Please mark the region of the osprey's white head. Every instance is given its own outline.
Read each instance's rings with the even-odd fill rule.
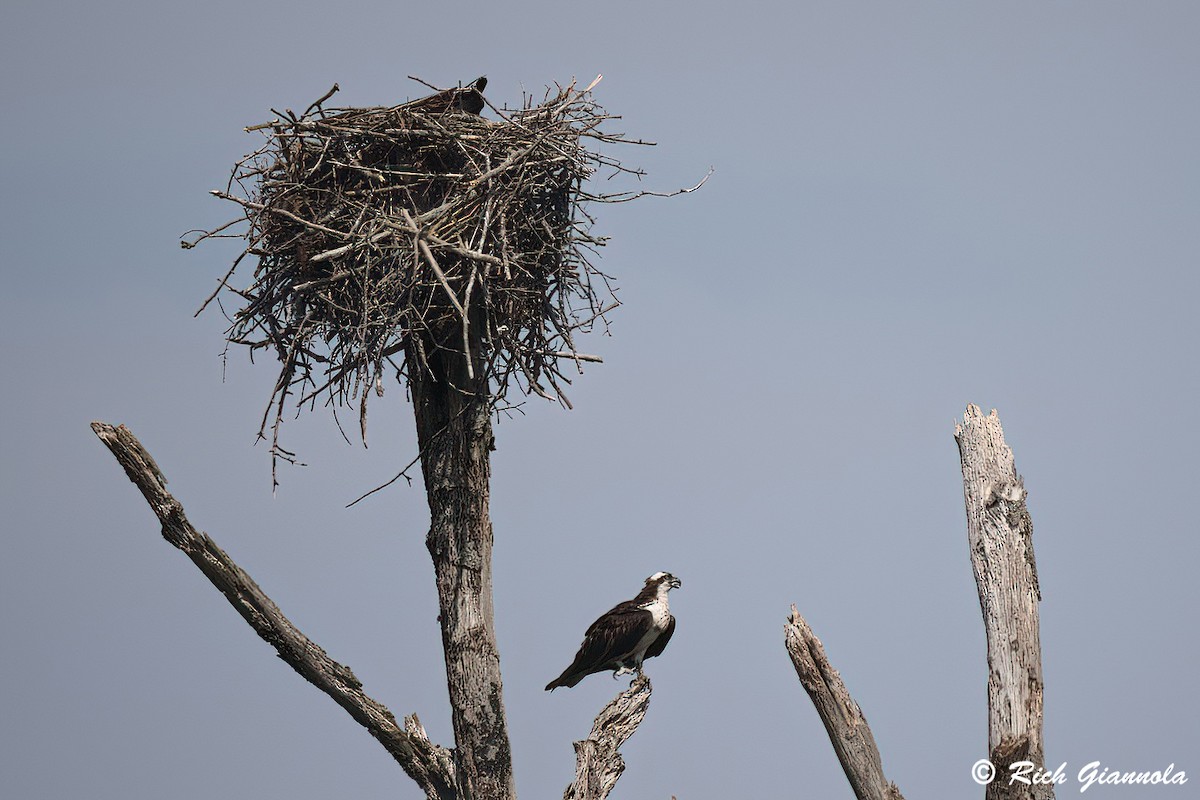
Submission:
[[[650,611],[653,616],[655,631],[661,631],[667,626],[671,618],[669,607],[668,593],[671,589],[681,587],[681,581],[668,572],[658,572],[646,579],[645,585],[637,599],[639,607]]]
[[[660,588],[663,592],[668,591],[673,588],[680,588],[682,584],[678,578],[667,572],[660,571],[646,579],[646,587],[652,586]]]

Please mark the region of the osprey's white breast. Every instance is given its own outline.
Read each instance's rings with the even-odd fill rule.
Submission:
[[[649,604],[642,606],[643,609],[651,612],[653,623],[653,627],[655,635],[665,630],[670,619],[670,615],[666,592],[661,592],[659,596]]]
[[[634,651],[635,656],[640,661],[645,651],[667,628],[671,617],[668,602],[668,588],[665,584],[659,587],[656,597],[649,603],[641,606],[641,608],[651,613],[652,621],[652,626],[644,635],[638,643]]]

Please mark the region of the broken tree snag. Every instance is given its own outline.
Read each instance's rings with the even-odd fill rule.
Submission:
[[[823,722],[848,780],[858,800],[904,800],[899,789],[885,778],[878,748],[862,711],[850,695],[838,672],[831,665],[820,641],[793,604],[785,630],[785,644],[799,678]]]
[[[303,677],[332,698],[375,737],[432,800],[457,800],[452,752],[431,742],[415,715],[405,719],[403,729],[385,706],[366,695],[351,669],[331,659],[324,650],[301,633],[258,586],[208,535],[196,529],[186,518],[183,507],[166,489],[166,480],[151,455],[126,427],[93,421],[92,430],[111,451],[161,522],[163,538],[186,554],[260,636],[277,650],[279,656]]]
[[[1017,474],[1011,449],[1005,443],[1001,423],[994,409],[986,418],[978,406],[970,405],[955,430],[962,466],[969,548],[987,639],[989,722],[988,750],[998,777],[987,787],[987,800],[1046,800],[1054,796],[1052,785],[1008,784],[1012,762],[1031,760],[1037,769],[1044,768],[1043,718],[1043,680],[1041,664],[1038,603],[1041,599],[1032,540],[1032,525],[1022,478]]]
[[[606,800],[624,771],[626,765],[618,750],[634,733],[646,715],[652,691],[650,680],[643,674],[634,679],[629,688],[621,693],[600,712],[587,739],[574,742],[577,762],[575,780],[564,792],[564,800]]]

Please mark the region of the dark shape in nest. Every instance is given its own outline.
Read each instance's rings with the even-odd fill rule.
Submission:
[[[447,330],[462,331],[455,344],[463,358],[483,358],[494,405],[502,402],[511,386],[568,404],[562,362],[599,361],[576,351],[574,334],[589,330],[617,305],[609,280],[589,259],[605,240],[592,234],[585,203],[625,201],[646,193],[593,194],[584,183],[600,167],[641,176],[596,150],[601,143],[645,143],[601,132],[600,125],[614,119],[573,84],[548,91],[543,101],[511,112],[497,109],[498,121],[482,118],[484,77],[471,84],[393,107],[323,109],[336,87],[298,116],[288,110],[269,123],[250,127],[267,136],[263,147],[235,165],[227,190],[213,194],[241,205],[244,216],[183,244],[188,248],[245,220],[247,245],[221,283],[242,302],[230,318],[227,341],[252,349],[274,348],[281,369],[259,433],[272,429],[273,454],[290,461],[294,456],[279,446],[279,428],[290,396],[301,410],[321,400],[332,408],[357,404],[364,427],[369,390],[382,394],[386,372],[403,381],[408,366],[400,355],[410,339],[447,343]],[[249,287],[237,291],[227,283],[247,255],[259,260]]]

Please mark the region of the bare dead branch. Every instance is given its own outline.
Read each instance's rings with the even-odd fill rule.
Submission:
[[[376,738],[431,800],[453,800],[458,797],[452,751],[431,742],[415,715],[406,718],[402,729],[391,712],[382,704],[367,696],[351,669],[331,659],[324,650],[299,631],[260,588],[208,535],[198,530],[187,520],[182,505],[167,490],[165,477],[147,450],[126,427],[93,421],[91,428],[117,459],[162,524],[163,538],[186,554],[260,636],[277,650],[279,656],[304,678],[331,697]]]
[[[999,775],[1010,775],[1010,764],[1027,759],[1040,768],[1044,767],[1043,717],[1043,694],[1038,603],[1041,599],[1032,540],[1032,522],[1026,506],[1026,492],[995,410],[985,417],[978,406],[970,405],[955,429],[962,467],[969,547],[987,639],[990,759]],[[987,788],[987,800],[1047,800],[1054,797],[1053,786],[994,780]]]
[[[899,789],[885,778],[878,748],[862,711],[850,695],[838,672],[830,664],[822,644],[793,604],[785,630],[785,644],[799,678],[823,722],[848,780],[858,800],[904,800]]]
[[[304,113],[305,116],[309,114],[313,111],[320,108],[324,102],[330,99],[340,88],[338,84],[334,83],[331,89],[309,106]]]
[[[587,739],[574,742],[577,762],[575,781],[564,791],[564,800],[605,800],[623,773],[626,765],[618,750],[633,734],[644,718],[648,710],[652,689],[649,679],[643,674],[634,679],[629,688],[622,692],[600,712]]]
[[[702,179],[692,186],[665,192],[653,191],[648,190],[616,194],[606,197],[607,202],[627,202],[645,197],[659,197],[668,198],[694,192],[703,187],[715,170],[714,166],[710,168]]]

